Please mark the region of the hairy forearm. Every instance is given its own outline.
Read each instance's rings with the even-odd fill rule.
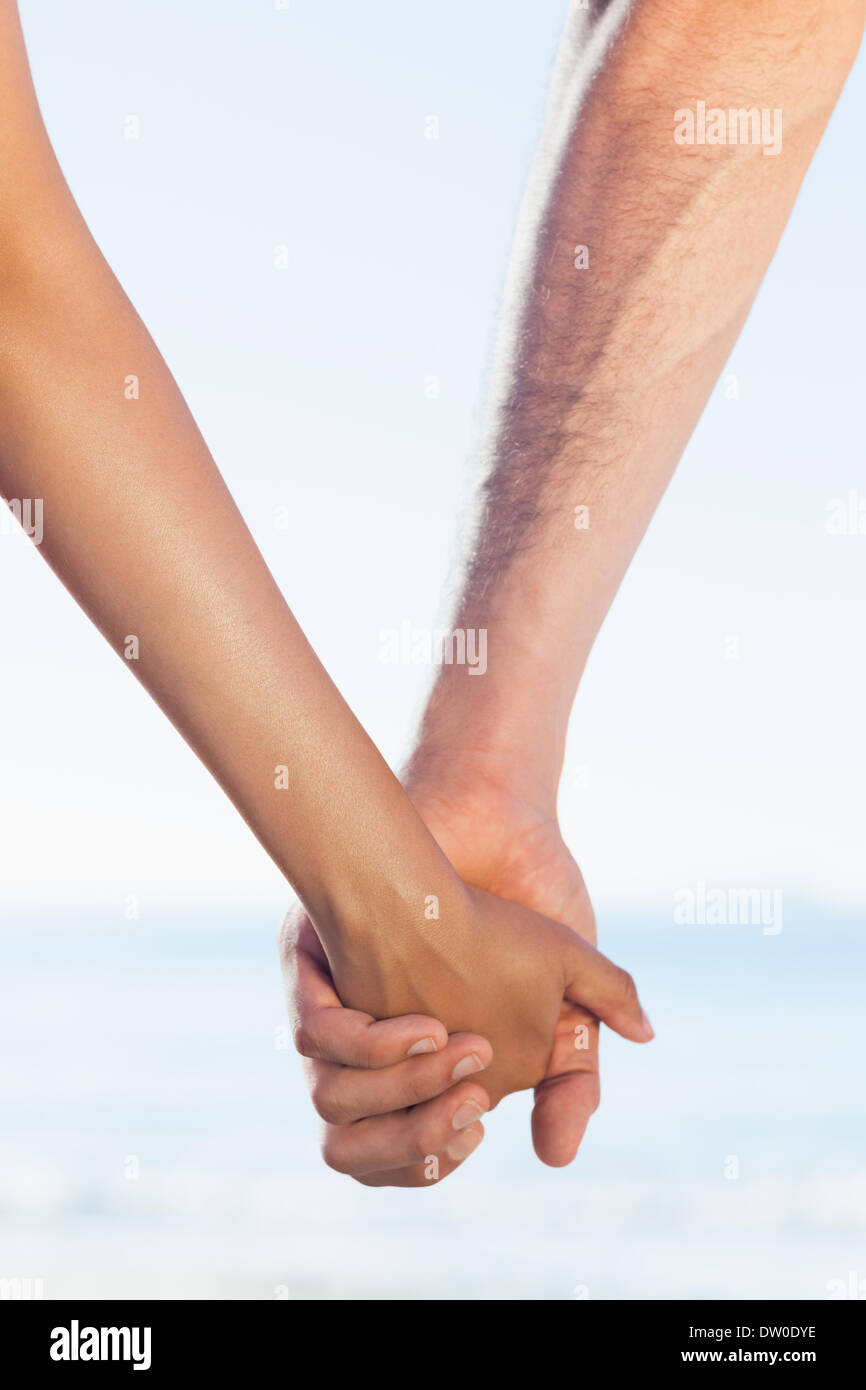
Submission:
[[[520,219],[509,277],[482,452],[483,481],[473,544],[453,625],[487,629],[488,669],[483,680],[468,681],[457,667],[443,667],[422,728],[421,742],[432,757],[438,747],[468,746],[510,778],[519,759],[525,795],[554,797],[571,704],[596,634],[748,312],[860,40],[863,0],[839,4],[683,0],[613,3],[573,13],[562,42],[545,127]],[[780,140],[778,152],[765,154],[762,144],[678,144],[675,129],[688,136],[679,113],[700,103],[711,109],[768,111],[766,133]]]

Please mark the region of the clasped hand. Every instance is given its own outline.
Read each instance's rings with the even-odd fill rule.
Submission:
[[[572,1160],[598,1098],[598,1019],[632,1041],[644,1042],[653,1036],[630,976],[594,949],[595,924],[583,881],[554,824],[480,781],[446,792],[441,784],[410,787],[414,802],[455,868],[496,889],[496,893],[463,882],[446,894],[438,918],[425,918],[420,902],[402,925],[390,920],[387,933],[372,925],[361,947],[346,959],[327,956],[309,918],[299,910],[289,915],[281,933],[282,953],[296,1044],[305,1059],[313,1102],[323,1121],[323,1154],[328,1165],[369,1185],[425,1185],[449,1175],[483,1138],[482,1115],[512,1091],[536,1088],[533,1134],[538,1157],[556,1167]]]

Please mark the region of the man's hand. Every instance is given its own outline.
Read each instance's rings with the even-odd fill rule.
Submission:
[[[480,1081],[493,1053],[488,1041],[479,1035],[463,1032],[450,1037],[441,1022],[417,1013],[378,1022],[370,1015],[343,1007],[331,977],[327,958],[310,919],[300,910],[293,911],[282,926],[280,943],[295,1044],[302,1056],[313,1105],[322,1119],[322,1154],[329,1167],[352,1176],[365,1185],[423,1186],[449,1175],[478,1146],[485,1132],[478,1118],[490,1108],[490,1098]],[[479,1082],[460,1079],[478,1075]]]
[[[456,750],[443,761],[416,754],[408,780],[409,794],[432,833],[462,878],[488,891],[565,924],[594,946],[597,939],[594,913],[581,871],[564,843],[555,815],[517,794],[507,776],[490,774],[472,754]],[[574,1003],[564,1000],[545,1076],[536,1087],[532,1123],[533,1141],[538,1158],[553,1166],[563,1166],[574,1159],[590,1117],[600,1103],[598,1019]]]

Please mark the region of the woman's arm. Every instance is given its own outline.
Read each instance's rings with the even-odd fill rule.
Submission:
[[[564,929],[463,886],[423,824],[401,787],[335,688],[288,609],[223,482],[168,370],[96,246],[69,193],[42,127],[13,5],[4,0],[0,13],[0,489],[7,498],[41,499],[44,521],[43,553],[60,578],[213,773],[293,886],[316,923],[342,997],[379,1017],[415,1011],[439,1017],[450,1030],[472,1026],[491,1039],[498,1054],[494,1095],[534,1083],[542,1074],[564,990],[580,989],[581,1001],[637,1041],[648,1036],[630,980]],[[124,386],[131,376],[139,383],[133,399]],[[435,920],[424,911],[432,897],[438,904]]]
[[[104,260],[73,201],[47,140],[29,79],[14,6],[6,1],[0,24],[0,489],[7,498],[40,498],[44,522],[43,555],[118,653],[134,652],[128,663],[229,794],[316,919],[337,938],[349,924],[361,931],[373,887],[381,892],[382,867],[388,864],[394,892],[415,893],[414,875],[449,892],[444,859],[408,809],[404,793],[311,650],[264,563],[161,356]],[[288,787],[280,786],[279,767],[288,767]],[[400,878],[399,867],[409,864],[413,875]],[[136,378],[134,399],[124,383]]]

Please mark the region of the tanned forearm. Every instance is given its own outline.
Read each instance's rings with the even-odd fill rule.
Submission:
[[[425,891],[446,892],[453,877],[395,778],[340,696],[298,627],[253,541],[163,360],[90,235],[54,158],[36,105],[14,4],[1,0],[0,22],[0,491],[7,499],[38,499],[43,519],[42,554],[221,783],[326,933],[368,921],[372,901],[394,894],[394,924],[402,895],[422,904]]]

